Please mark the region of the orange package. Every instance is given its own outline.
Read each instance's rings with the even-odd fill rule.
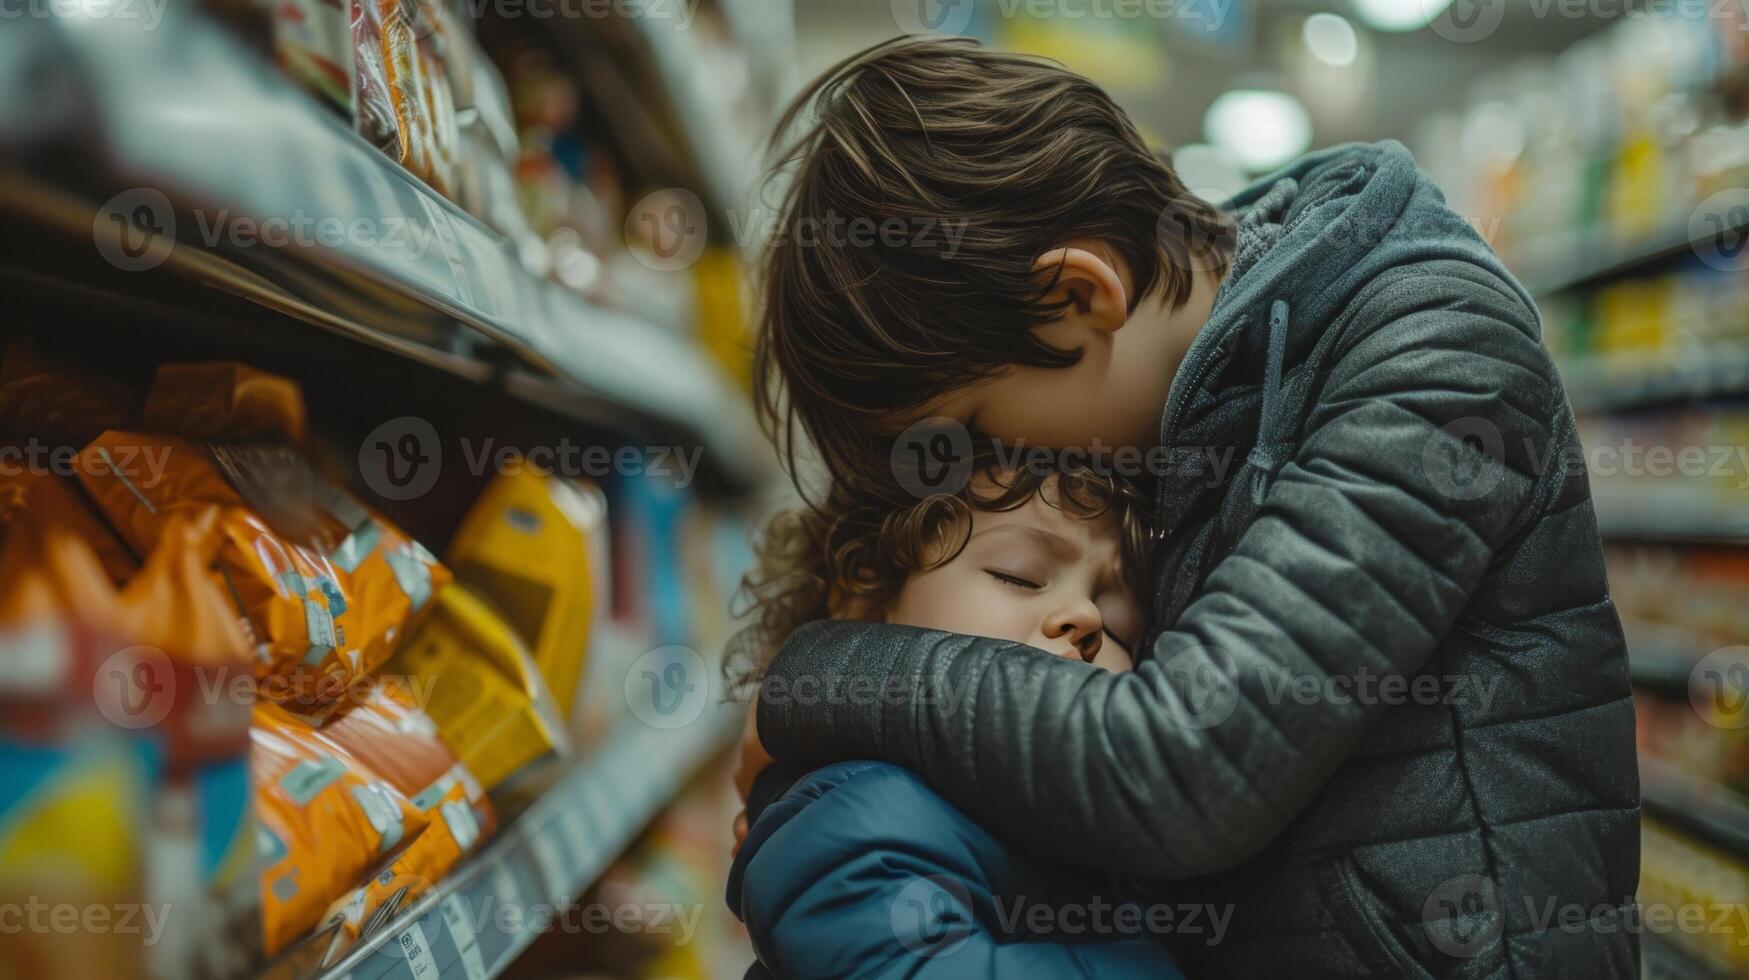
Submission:
[[[257,705],[252,730],[251,772],[264,861],[261,883],[263,939],[268,956],[318,927],[329,904],[399,854],[424,831],[428,823],[399,790],[376,775],[343,761],[303,720],[272,705]]]
[[[288,483],[306,491],[311,499],[286,501],[274,509],[302,514],[314,534],[308,543],[287,539],[249,506],[202,450],[176,437],[107,432],[81,452],[79,470],[88,491],[124,539],[139,552],[152,548],[171,513],[216,510],[218,531],[217,567],[226,587],[246,615],[259,641],[256,674],[267,679],[262,694],[302,712],[322,716],[393,653],[402,633],[420,617],[436,588],[449,581],[449,572],[413,540],[341,492],[304,473]],[[286,481],[267,478],[249,480],[255,494],[271,494]],[[228,468],[235,473],[246,466],[231,453]],[[149,460],[153,466],[128,465],[128,461]]]
[[[418,40],[420,14],[416,0],[360,0],[376,7],[383,67],[400,137],[401,164],[427,182],[432,181],[435,148],[434,125]]]
[[[127,581],[140,567],[129,550],[88,506],[76,487],[63,478],[48,473],[26,470],[10,475],[0,475],[0,535],[21,523],[61,528],[76,536],[92,550],[110,581],[115,584]]]
[[[440,737],[436,725],[419,704],[415,687],[400,678],[379,678],[362,702],[331,718],[316,734],[338,754],[379,775],[405,794],[430,823],[424,833],[383,872],[333,905],[328,918],[340,922],[346,942],[354,941],[377,911],[392,900],[400,907],[418,898],[495,829],[495,813],[480,784]]]
[[[307,412],[296,382],[234,362],[165,363],[158,368],[144,406],[143,427],[151,431],[170,433],[192,440],[210,442],[302,444],[308,433]]]

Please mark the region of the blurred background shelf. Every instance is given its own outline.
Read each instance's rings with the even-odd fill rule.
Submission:
[[[1713,351],[1688,353],[1665,358],[1634,357],[1584,359],[1568,365],[1561,374],[1575,409],[1582,412],[1612,412],[1705,399],[1749,395],[1749,350],[1728,347]]]
[[[1749,801],[1739,794],[1684,771],[1656,757],[1641,756],[1642,795],[1646,808],[1668,822],[1681,827],[1703,840],[1741,860],[1749,857]]]
[[[223,29],[184,10],[182,18],[153,31],[116,18],[77,22],[23,19],[0,42],[0,217],[31,240],[52,229],[90,249],[135,249],[138,271],[106,269],[123,293],[141,278],[165,272],[244,298],[322,328],[468,380],[495,383],[511,395],[623,428],[653,426],[704,444],[708,462],[739,488],[759,487],[773,475],[772,458],[743,397],[696,345],[631,313],[605,308],[525,271],[512,243],[426,186],[245,50]],[[263,228],[261,241],[235,240],[241,227]],[[276,220],[285,244],[270,243]]]

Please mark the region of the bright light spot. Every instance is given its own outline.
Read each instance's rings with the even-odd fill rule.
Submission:
[[[1306,110],[1296,98],[1284,92],[1264,90],[1235,90],[1217,97],[1205,114],[1203,125],[1206,140],[1233,154],[1249,170],[1266,170],[1283,164],[1305,151],[1311,143],[1312,125]]]
[[[1221,203],[1246,186],[1249,182],[1242,166],[1227,150],[1211,145],[1199,143],[1175,147],[1171,153],[1171,164],[1181,181],[1191,193],[1212,203]]]
[[[1507,103],[1495,101],[1476,106],[1465,118],[1462,137],[1465,152],[1476,164],[1507,165],[1519,156],[1525,147],[1526,135],[1523,120],[1517,111]]]
[[[1354,62],[1358,53],[1358,39],[1352,24],[1346,19],[1333,13],[1322,12],[1311,15],[1304,23],[1302,33],[1303,42],[1310,53],[1320,61],[1333,66],[1345,66]]]
[[[1415,31],[1430,24],[1451,4],[1452,0],[1352,0],[1355,11],[1364,23],[1377,30],[1395,32]]]

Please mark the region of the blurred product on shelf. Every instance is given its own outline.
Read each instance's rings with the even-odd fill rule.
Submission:
[[[324,99],[348,121],[354,116],[354,51],[352,18],[368,3],[351,0],[277,0],[266,6],[272,20],[274,56],[283,71],[296,81]]]
[[[317,736],[343,758],[381,775],[427,817],[428,826],[397,859],[364,885],[338,900],[327,918],[340,922],[341,949],[356,940],[375,914],[389,902],[401,908],[422,897],[465,856],[496,829],[496,814],[480,783],[443,741],[435,724],[420,705],[424,696],[401,678],[385,677],[376,680],[366,698],[317,730]]]
[[[9,860],[0,860],[0,881],[19,873],[39,875],[31,884],[46,896],[87,887],[82,860],[58,867],[62,847],[92,846],[109,866],[87,869],[91,882],[108,882],[129,889],[136,903],[177,909],[131,957],[159,976],[230,976],[254,958],[255,870],[247,775],[247,699],[225,696],[248,686],[249,641],[223,593],[205,572],[216,542],[211,515],[171,518],[145,562],[119,589],[88,542],[106,534],[56,487],[54,476],[41,474],[9,482],[8,490],[28,482],[33,500],[62,502],[46,513],[13,512],[0,556],[0,626],[12,647],[0,686],[5,739],[21,741],[4,753],[0,825],[20,828]],[[90,815],[60,812],[61,759],[77,762],[88,749],[114,761],[133,761],[130,775],[78,775],[70,805],[91,808]],[[114,838],[117,854],[103,848],[105,809],[136,790],[117,781],[138,779],[143,796],[129,813],[136,829]],[[70,965],[67,949],[47,953],[52,964]],[[15,962],[31,962],[43,949],[26,947]]]
[[[586,659],[594,646],[595,613],[605,609],[609,571],[606,499],[597,486],[541,472],[520,456],[504,461],[502,472],[492,481],[463,520],[445,556],[457,579],[487,601],[515,631],[539,668],[562,718],[568,722],[575,714]]]
[[[260,639],[258,673],[275,678],[261,693],[296,710],[320,719],[390,655],[402,633],[427,611],[432,594],[447,582],[450,574],[422,547],[340,490],[324,483],[295,452],[214,446],[210,455],[177,437],[111,431],[100,436],[80,453],[80,479],[105,515],[135,551],[146,551],[157,540],[167,515],[216,510],[226,543],[219,551],[220,572]],[[156,471],[148,474],[140,462],[155,459]]]
[[[0,432],[18,435],[63,438],[83,443],[106,429],[130,427],[138,419],[139,396],[123,382],[80,369],[59,359],[43,355],[25,340],[11,340],[0,355]]]
[[[261,828],[263,929],[266,952],[270,957],[320,924],[331,904],[409,846],[425,829],[429,821],[398,788],[357,762],[343,757],[303,719],[271,704],[257,704],[252,728],[252,773]]]
[[[1635,545],[1615,544],[1606,551],[1613,597],[1624,619],[1679,628],[1709,649],[1749,639],[1749,604],[1742,600],[1749,591],[1749,551],[1739,548],[1675,548],[1652,544]],[[1696,649],[1694,660],[1706,652]]]
[[[1457,211],[1477,222],[1511,264],[1535,286],[1558,283],[1571,267],[1677,236],[1688,239],[1691,209],[1719,190],[1740,185],[1749,171],[1749,127],[1744,120],[1745,106],[1728,96],[1749,71],[1749,55],[1741,43],[1745,12],[1721,9],[1720,17],[1673,9],[1618,21],[1551,60],[1532,61],[1476,87],[1465,117],[1438,116],[1426,126],[1416,155],[1437,177]]]
[[[425,707],[446,742],[489,793],[504,793],[512,777],[548,755],[568,755],[570,746],[561,714],[536,665],[514,631],[485,601],[461,584],[450,584],[437,592],[432,615],[409,636],[383,670],[429,692]]]
[[[1749,895],[1749,863],[1742,857],[1699,843],[1660,820],[1647,817],[1643,836],[1640,903],[1649,941],[1672,943],[1721,976],[1742,976],[1749,972],[1749,926],[1742,915],[1744,895]],[[1702,975],[1698,969],[1688,976]]]

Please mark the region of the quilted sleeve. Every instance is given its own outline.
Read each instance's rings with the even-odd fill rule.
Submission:
[[[819,623],[798,632],[779,654],[761,694],[759,734],[777,758],[876,757],[914,768],[950,802],[1026,846],[1078,863],[1162,879],[1210,873],[1242,862],[1278,834],[1352,752],[1389,697],[1411,697],[1410,682],[1460,616],[1498,553],[1535,515],[1555,419],[1567,418],[1557,381],[1525,307],[1499,288],[1438,271],[1403,277],[1376,302],[1390,314],[1354,318],[1366,326],[1345,337],[1295,453],[1276,475],[1257,515],[1171,630],[1158,637],[1151,657],[1130,675],[1107,674],[1015,644],[878,625]]]

